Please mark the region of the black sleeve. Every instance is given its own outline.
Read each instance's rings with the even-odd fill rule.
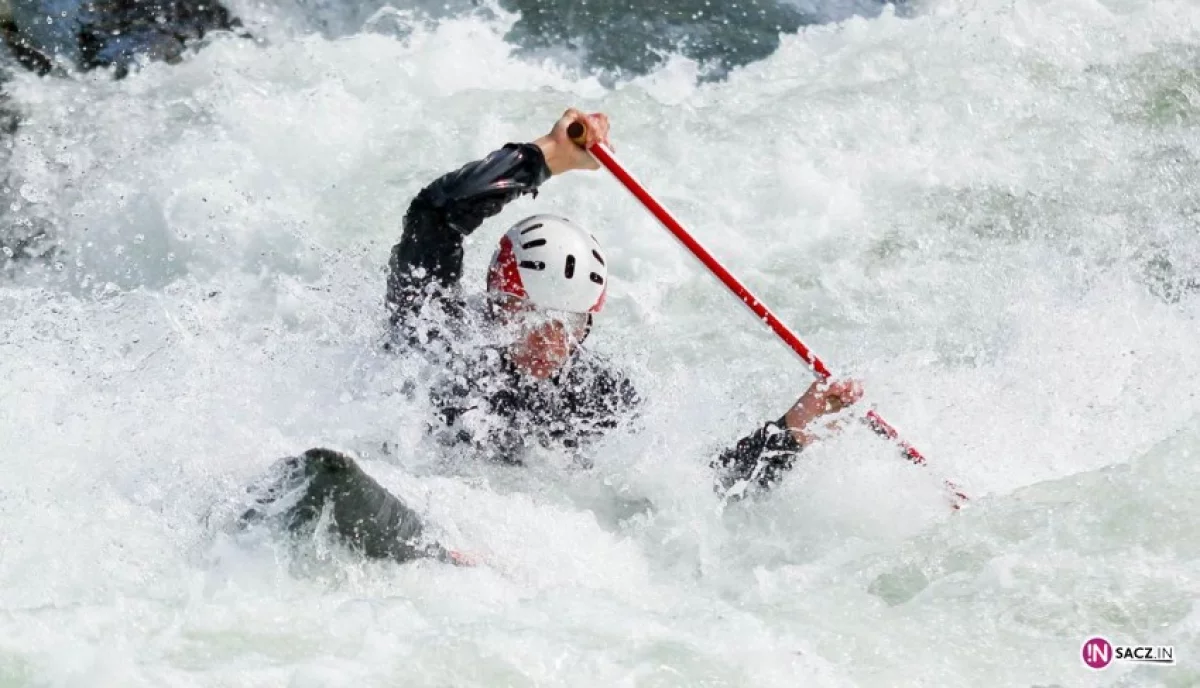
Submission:
[[[744,490],[732,490],[745,480],[747,489],[756,486],[762,489],[769,489],[782,478],[782,473],[791,468],[797,455],[803,448],[787,428],[785,417],[770,421],[723,452],[709,464],[717,471],[715,487],[720,494],[740,495]]]
[[[426,187],[414,198],[405,216],[403,233],[399,242],[393,247],[389,263],[387,303],[393,324],[418,312],[427,297],[437,296],[456,286],[461,277],[463,261],[463,239],[480,227],[484,220],[499,213],[507,203],[527,193],[533,193],[551,175],[541,150],[532,143],[510,143],[483,158],[442,176]]]
[[[320,524],[322,515],[328,512],[331,518],[329,528],[347,544],[369,558],[390,559],[402,563],[429,556],[444,561],[451,560],[449,552],[424,534],[424,523],[416,512],[363,471],[353,459],[338,452],[321,448],[314,448],[297,457],[291,457],[275,462],[265,477],[249,489],[255,501],[239,520],[242,527],[263,523],[279,526],[294,534],[311,535]]]

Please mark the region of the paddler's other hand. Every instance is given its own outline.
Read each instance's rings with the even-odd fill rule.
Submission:
[[[812,384],[787,413],[785,419],[789,430],[801,445],[807,445],[816,439],[812,426],[813,422],[828,414],[835,414],[844,408],[857,402],[863,395],[862,385],[858,380],[822,381],[818,380]]]
[[[549,133],[539,138],[534,142],[542,151],[551,174],[556,175],[571,170],[593,170],[599,168],[599,164],[584,147],[572,141],[567,132],[568,127],[577,120],[585,126],[585,146],[600,141],[608,145],[609,119],[604,113],[586,114],[575,108],[570,108],[557,120]]]

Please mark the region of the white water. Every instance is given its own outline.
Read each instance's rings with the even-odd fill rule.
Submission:
[[[221,39],[181,66],[157,65],[116,84],[101,75],[49,81],[22,75],[7,88],[27,117],[11,155],[26,213],[54,224],[64,249],[58,269],[30,269],[0,287],[0,439],[0,686],[962,686],[1194,685],[1200,681],[1199,531],[1200,293],[1164,301],[1146,287],[1142,265],[1164,250],[1182,276],[1200,277],[1198,215],[1200,7],[1185,2],[932,2],[913,19],[856,20],[786,38],[779,53],[720,84],[693,87],[686,62],[615,90],[509,56],[502,25],[466,19],[414,30],[404,42],[380,35],[301,39],[283,31],[267,46]],[[505,223],[535,211],[564,211],[590,224],[608,248],[616,277],[594,344],[634,371],[649,404],[642,431],[608,438],[590,474],[566,470],[552,457],[525,472],[476,467],[436,471],[420,433],[424,411],[397,392],[412,367],[381,352],[383,268],[409,199],[426,181],[507,141],[537,137],[568,104],[611,113],[618,156],[836,370],[862,376],[881,412],[933,460],[917,470],[859,426],[815,448],[770,498],[720,510],[705,463],[721,447],[787,407],[811,377],[603,173],[551,179],[539,199],[519,201],[470,242],[467,275],[478,276]],[[320,562],[293,559],[280,543],[231,539],[221,528],[241,488],[275,459],[319,444],[358,452],[370,473],[423,509],[447,543],[483,554],[488,566],[363,565],[336,551]],[[1096,633],[1122,644],[1174,643],[1180,666],[1089,670],[1079,662],[1079,643]],[[975,498],[969,510],[950,516],[937,489],[940,476],[954,476]],[[655,504],[654,515],[629,515],[639,497]]]

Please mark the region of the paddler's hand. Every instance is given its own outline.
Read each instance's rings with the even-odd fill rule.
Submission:
[[[789,430],[800,445],[807,445],[816,439],[811,426],[813,422],[828,414],[835,414],[844,408],[857,402],[864,395],[861,383],[856,380],[824,381],[818,380],[812,384],[787,413],[785,419]]]
[[[597,142],[608,144],[609,121],[607,116],[602,113],[586,114],[574,108],[569,108],[556,122],[549,133],[533,141],[542,151],[551,174],[556,175],[571,170],[593,170],[599,168],[599,164],[584,147],[574,142],[567,133],[568,126],[577,121],[585,126],[585,146]]]

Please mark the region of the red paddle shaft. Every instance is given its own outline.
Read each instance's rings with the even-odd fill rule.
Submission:
[[[765,323],[823,380],[831,377],[830,371],[803,343],[799,338],[683,228],[682,224],[647,191],[615,158],[607,146],[601,142],[585,145],[585,126],[578,121],[568,126],[567,135],[578,144],[583,146],[627,188],[656,218],[669,231],[705,265],[736,296],[760,319]],[[866,412],[865,421],[875,432],[896,442],[902,450],[905,457],[913,463],[920,465],[925,463],[925,458],[914,446],[900,438],[896,430],[874,411]],[[964,500],[968,499],[954,484],[947,481],[947,486],[955,497]],[[956,500],[953,508],[960,508]]]

